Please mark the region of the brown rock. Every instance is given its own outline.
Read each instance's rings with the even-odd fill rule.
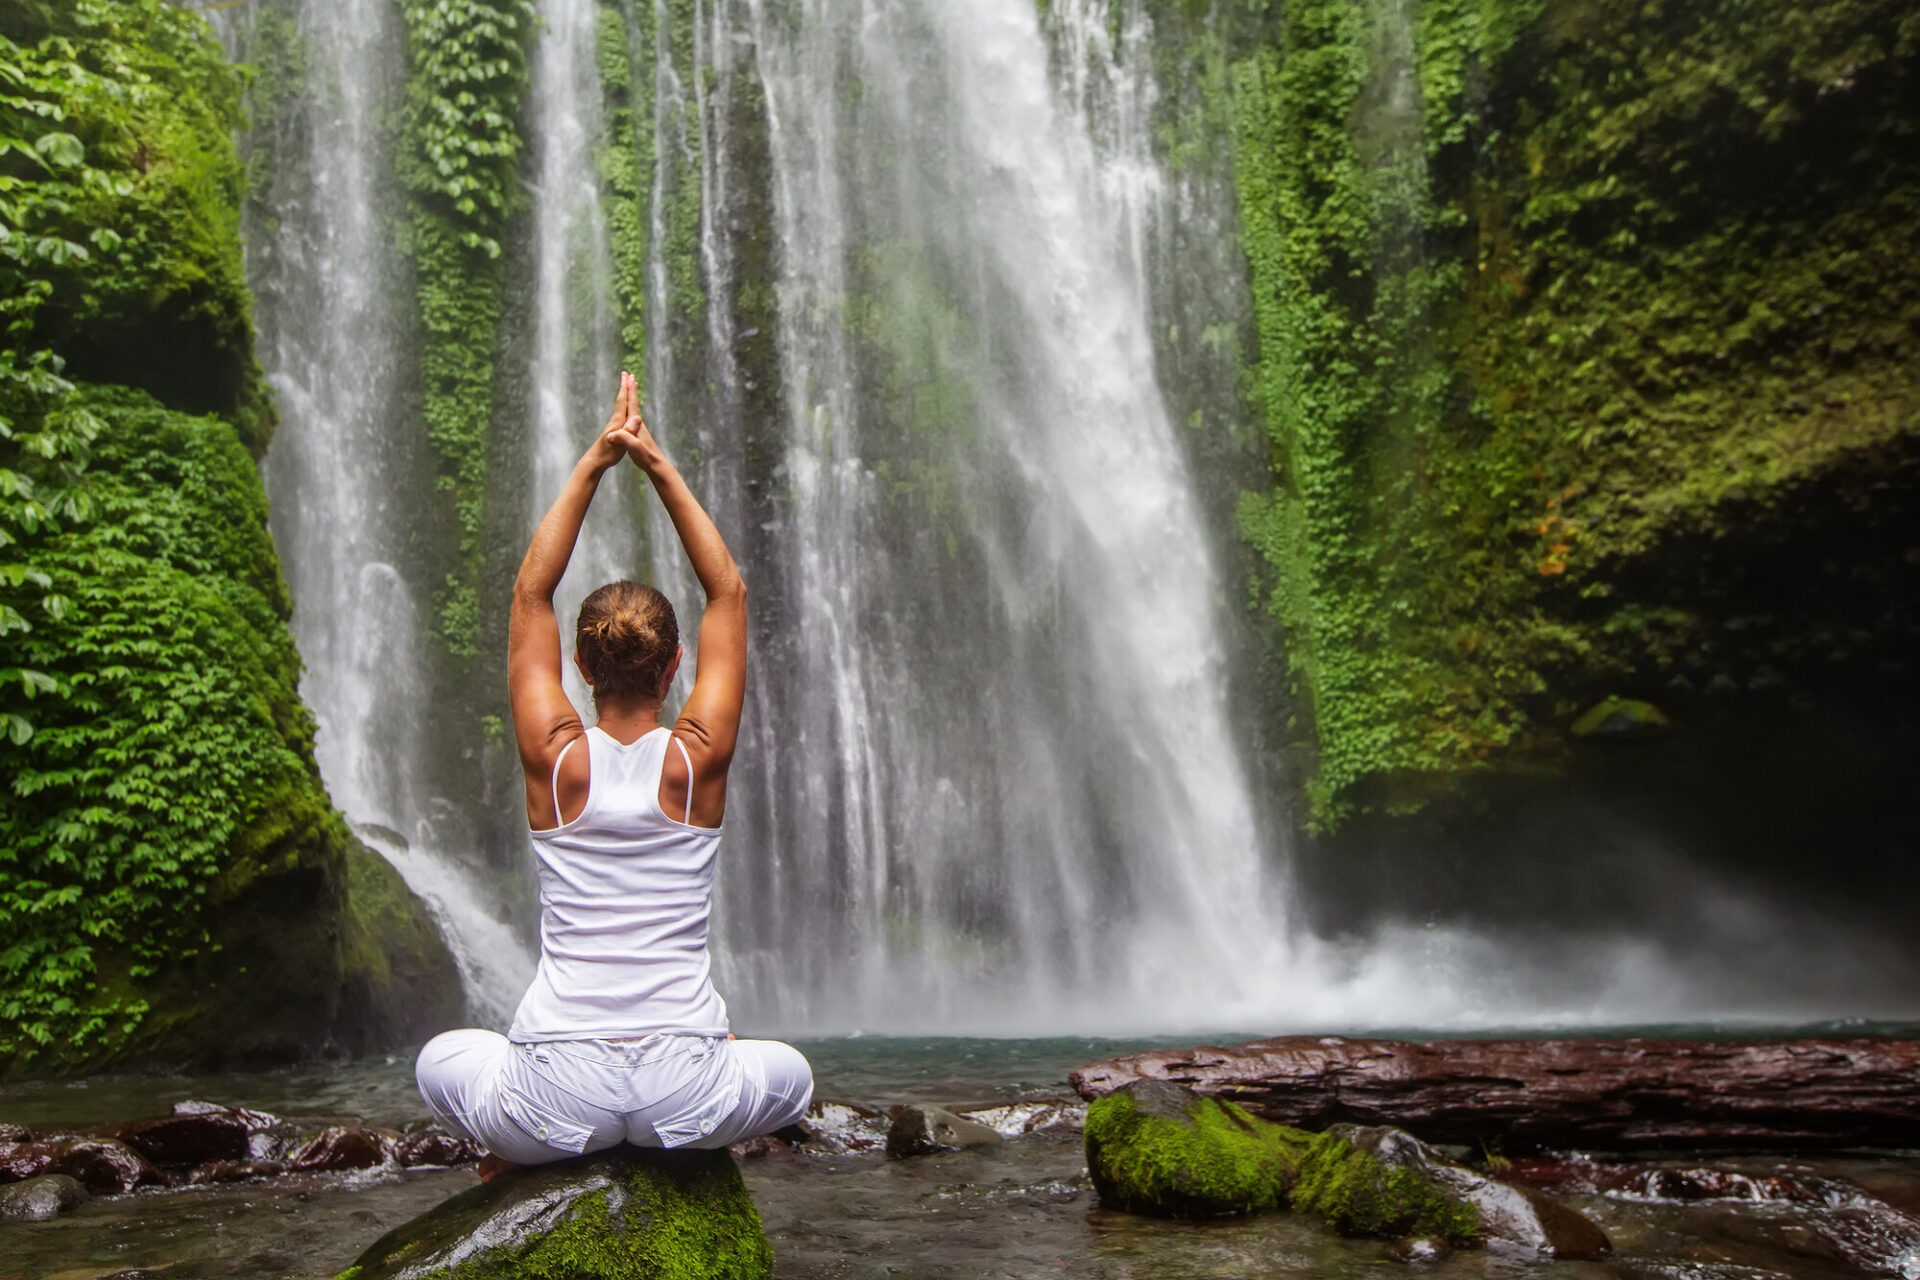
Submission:
[[[410,1126],[400,1139],[395,1150],[396,1161],[404,1167],[427,1166],[454,1166],[477,1162],[486,1154],[479,1145],[466,1139],[457,1137],[430,1123]]]
[[[1005,1140],[991,1127],[956,1115],[936,1107],[903,1105],[890,1108],[891,1122],[886,1142],[887,1155],[897,1158],[946,1150],[998,1145]]]
[[[32,1134],[27,1127],[22,1125],[6,1123],[0,1123],[0,1145],[8,1145],[32,1141]]]
[[[1082,1096],[1096,1099],[1135,1079],[1163,1079],[1233,1101],[1266,1118],[1313,1130],[1341,1122],[1399,1125],[1429,1141],[1469,1143],[1498,1138],[1509,1151],[1535,1146],[1616,1149],[1659,1147],[1920,1147],[1920,1041],[1860,1037],[1742,1044],[1650,1040],[1464,1040],[1418,1043],[1333,1037],[1281,1037],[1238,1045],[1126,1055],[1077,1069],[1069,1077]]]
[[[399,1144],[398,1135],[368,1129],[334,1126],[321,1131],[305,1144],[288,1163],[288,1168],[295,1171],[336,1171],[369,1168],[387,1163],[395,1154]]]
[[[115,1136],[157,1165],[194,1165],[220,1161],[238,1161],[248,1157],[250,1131],[245,1120],[221,1110],[134,1122],[120,1127]]]
[[[165,1183],[165,1177],[138,1152],[123,1142],[111,1139],[77,1141],[69,1145],[49,1167],[50,1172],[68,1175],[83,1184],[90,1192],[109,1194],[129,1192],[140,1186]]]
[[[44,1174],[68,1146],[68,1142],[44,1139],[35,1141],[24,1141],[0,1146],[0,1183],[18,1181]]]

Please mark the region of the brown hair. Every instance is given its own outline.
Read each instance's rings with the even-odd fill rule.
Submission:
[[[624,580],[600,587],[586,598],[579,611],[576,632],[576,651],[597,699],[604,696],[653,698],[659,696],[662,680],[679,647],[677,620],[669,600],[651,586]]]

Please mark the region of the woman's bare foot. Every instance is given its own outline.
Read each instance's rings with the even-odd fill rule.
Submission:
[[[489,1152],[480,1162],[477,1168],[478,1175],[483,1183],[489,1183],[503,1174],[518,1171],[524,1167],[505,1160]]]

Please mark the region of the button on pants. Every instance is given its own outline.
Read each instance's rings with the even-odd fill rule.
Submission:
[[[416,1081],[425,1103],[443,1128],[477,1142],[506,1161],[524,1165],[545,1163],[626,1143],[649,1147],[719,1148],[793,1124],[803,1116],[812,1094],[812,1072],[803,1054],[781,1042],[661,1034],[631,1041],[590,1040],[517,1044],[490,1030],[464,1029],[438,1035],[423,1048],[416,1063]]]

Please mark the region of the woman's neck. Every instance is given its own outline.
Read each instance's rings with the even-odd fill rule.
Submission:
[[[660,727],[660,703],[611,699],[595,699],[596,726],[623,744],[628,744]]]

